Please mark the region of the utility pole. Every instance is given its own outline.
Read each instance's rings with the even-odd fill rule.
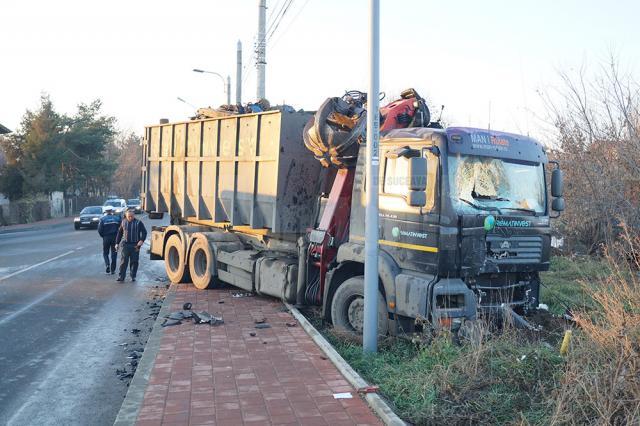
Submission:
[[[363,336],[363,352],[368,353],[377,352],[378,323],[378,221],[379,143],[379,128],[380,124],[379,109],[379,0],[370,0],[369,5],[369,83],[367,99],[367,130],[366,153],[366,196],[365,229],[364,313]]]
[[[242,45],[240,40],[238,40],[237,45],[237,59],[236,82],[236,104],[240,105],[242,101]]]
[[[257,100],[265,98],[265,82],[266,60],[266,4],[266,0],[259,0],[258,32],[258,38],[255,51],[256,55],[257,81]]]
[[[231,97],[230,90],[231,84],[230,77],[231,76],[227,75],[226,83],[227,101],[227,105],[231,104]]]

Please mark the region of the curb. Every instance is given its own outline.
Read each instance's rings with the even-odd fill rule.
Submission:
[[[152,369],[155,363],[156,356],[159,350],[163,332],[161,324],[165,316],[169,314],[170,308],[175,295],[172,285],[166,295],[159,313],[157,317],[144,349],[143,355],[128,389],[127,393],[116,418],[114,422],[114,426],[127,426],[135,424],[141,407]]]
[[[73,227],[73,220],[68,221],[70,222],[66,222],[54,224],[42,224],[38,225],[37,222],[30,226],[25,227],[17,229],[7,229],[3,230],[0,226],[0,235],[4,235],[17,233],[30,231],[42,229],[49,229],[72,225]]]
[[[300,312],[297,308],[285,302],[286,306],[305,331],[315,342],[352,386],[357,389],[370,385],[341,357],[341,356],[320,333]],[[364,398],[370,407],[386,425],[397,426],[406,426],[407,424],[396,414],[393,411],[382,397],[376,393],[365,393]]]

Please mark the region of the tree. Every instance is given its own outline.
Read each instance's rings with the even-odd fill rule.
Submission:
[[[56,112],[48,95],[42,95],[39,108],[35,112],[26,111],[18,131],[0,141],[1,146],[7,158],[7,166],[0,174],[0,191],[14,198],[24,195],[47,193],[58,190],[85,195],[97,195],[107,191],[111,183],[111,175],[117,166],[105,156],[116,134],[114,117],[105,116],[101,112],[101,103],[98,99],[88,104],[80,104],[76,113],[72,116],[61,115]]]
[[[585,69],[580,70],[577,75],[561,74],[563,85],[559,102],[546,99],[558,135],[558,145],[550,154],[560,161],[565,172],[567,211],[561,216],[560,223],[565,233],[589,251],[597,250],[602,244],[609,244],[616,239],[624,223],[631,229],[640,229],[640,165],[640,85],[629,76],[622,73],[616,60],[612,58],[594,78],[587,78]]]
[[[141,166],[142,160],[141,139],[139,136],[133,133],[126,133],[120,135],[116,140],[115,145],[119,151],[117,164],[117,168],[113,177],[113,183],[112,188],[119,194],[125,197],[138,197],[140,192]]]

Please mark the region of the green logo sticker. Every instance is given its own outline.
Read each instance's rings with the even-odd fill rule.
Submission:
[[[398,238],[400,235],[400,229],[398,227],[394,227],[393,229],[392,227],[392,234],[394,238]]]
[[[494,216],[493,215],[489,215],[485,218],[484,223],[484,228],[486,232],[490,231],[494,229],[496,224],[496,220]]]

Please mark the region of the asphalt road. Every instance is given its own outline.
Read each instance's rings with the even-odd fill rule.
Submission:
[[[0,425],[112,425],[126,393],[128,380],[119,379],[116,369],[131,369],[129,356],[132,349],[143,348],[154,320],[147,304],[165,293],[163,262],[150,261],[144,247],[140,257],[140,266],[137,282],[116,283],[114,275],[105,275],[101,251],[101,240],[95,230],[74,231],[71,221],[68,225],[0,235]],[[159,222],[145,220],[148,230]],[[142,331],[133,335],[134,328]]]

